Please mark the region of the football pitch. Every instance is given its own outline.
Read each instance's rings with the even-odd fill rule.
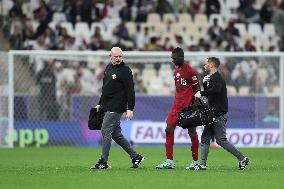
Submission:
[[[139,169],[132,169],[130,158],[121,148],[117,147],[111,149],[109,162],[113,168],[108,170],[96,170],[90,171],[89,167],[96,163],[100,154],[100,148],[77,148],[53,147],[51,148],[28,148],[0,149],[0,188],[5,189],[20,188],[18,189],[44,188],[59,189],[66,188],[73,188],[114,189],[119,188],[128,189],[164,189],[168,188],[173,189],[195,188],[212,189],[214,188],[219,189],[258,189],[262,188],[269,189],[284,188],[284,149],[268,149],[264,148],[252,149],[240,149],[250,158],[251,163],[245,171],[239,171],[237,165],[237,160],[227,152],[222,149],[211,149],[209,155],[206,171],[188,171],[184,169],[191,161],[191,154],[189,149],[185,147],[176,147],[174,152],[175,158],[176,168],[172,170],[156,170],[155,165],[162,163],[165,159],[163,148],[137,148],[136,151],[147,157]]]

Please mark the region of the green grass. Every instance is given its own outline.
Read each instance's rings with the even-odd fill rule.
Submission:
[[[42,188],[90,188],[97,189],[101,188],[146,189],[162,189],[169,188],[173,189],[194,188],[213,189],[211,188],[224,189],[239,189],[254,188],[258,189],[262,188],[269,189],[284,188],[284,149],[240,149],[251,159],[251,163],[245,171],[239,171],[237,167],[237,160],[223,149],[211,149],[207,163],[208,171],[186,171],[185,168],[191,161],[191,154],[189,150],[178,146],[175,150],[175,157],[176,169],[172,170],[156,170],[154,166],[165,160],[163,148],[136,148],[138,152],[144,155],[147,158],[139,169],[130,169],[131,164],[128,155],[120,148],[111,148],[109,163],[112,165],[112,169],[95,171],[90,171],[89,167],[98,161],[100,153],[100,148],[30,148],[0,149],[0,188],[3,189],[17,188],[21,189]]]

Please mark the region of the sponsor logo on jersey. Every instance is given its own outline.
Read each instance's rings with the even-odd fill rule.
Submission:
[[[176,77],[179,78],[180,76],[179,72],[178,74],[177,72]]]
[[[112,77],[112,79],[116,79],[116,74],[113,74]]]
[[[192,79],[193,80],[197,80],[197,76],[193,76]]]

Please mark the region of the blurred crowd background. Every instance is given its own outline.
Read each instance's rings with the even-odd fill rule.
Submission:
[[[170,51],[176,46],[181,46],[184,50],[197,51],[284,51],[284,0],[146,0],[107,0],[103,1],[97,0],[2,0],[1,6],[2,18],[2,30],[10,42],[10,49],[59,50],[108,50],[112,46],[121,46],[123,50]]]
[[[276,52],[284,51],[284,0],[107,0],[103,1],[99,0],[1,0],[1,31],[0,36],[1,48],[20,50],[42,50],[109,51],[112,46],[118,46],[127,51],[169,51],[178,46],[189,52],[210,52],[215,51],[238,52],[243,51],[247,52],[262,51]],[[72,97],[78,95],[100,95],[104,70],[109,61],[108,57],[95,57],[78,59],[71,57],[67,58],[52,57],[48,58],[17,57],[15,61],[15,94],[39,94],[39,107],[45,102],[49,105],[60,104],[61,109],[70,109]],[[233,57],[221,58],[221,66],[220,70],[227,82],[229,95],[278,95],[280,91],[279,80],[280,59],[276,57],[255,57],[239,58]],[[173,95],[175,90],[172,75],[173,66],[169,55],[166,61],[156,60],[148,61],[146,57],[134,62],[127,61],[133,72],[136,93],[140,95]],[[193,59],[186,57],[186,61],[198,70],[200,80],[204,75],[200,59]]]

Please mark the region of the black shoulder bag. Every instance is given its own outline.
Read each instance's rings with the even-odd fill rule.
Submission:
[[[198,104],[194,104],[184,109],[180,112],[178,114],[179,126],[183,128],[188,128],[200,126],[205,125],[210,125],[214,123],[215,117],[213,108],[209,107],[208,105],[208,101],[207,97],[202,96],[199,100],[199,102]]]

